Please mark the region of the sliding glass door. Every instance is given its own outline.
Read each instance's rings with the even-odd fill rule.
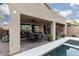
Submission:
[[[32,30],[31,25],[29,24],[21,24],[21,38],[25,38],[26,36],[26,31],[30,30],[31,32]]]

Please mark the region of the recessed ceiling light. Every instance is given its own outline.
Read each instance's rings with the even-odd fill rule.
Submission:
[[[17,12],[18,11],[14,11],[12,12],[16,14]]]

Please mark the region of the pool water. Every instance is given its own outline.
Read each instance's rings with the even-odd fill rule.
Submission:
[[[65,42],[66,43],[74,45],[79,46],[79,41],[73,40],[67,40],[69,41]]]
[[[44,56],[79,56],[79,50],[72,48],[71,48],[67,46],[63,45],[59,47],[45,54]]]
[[[66,53],[67,53],[67,56],[79,56],[79,50],[71,48],[69,48]]]

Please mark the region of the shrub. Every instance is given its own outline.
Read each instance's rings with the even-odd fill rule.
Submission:
[[[72,35],[72,37],[77,37],[74,35]]]
[[[62,34],[61,37],[65,37],[65,34]]]

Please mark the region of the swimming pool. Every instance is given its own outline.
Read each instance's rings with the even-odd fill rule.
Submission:
[[[64,45],[60,46],[53,50],[45,54],[44,56],[79,56],[79,50],[77,49],[72,48]]]
[[[79,38],[70,37],[66,37],[52,42],[50,42],[46,44],[32,49],[25,51],[21,53],[19,53],[13,56],[79,56]]]

